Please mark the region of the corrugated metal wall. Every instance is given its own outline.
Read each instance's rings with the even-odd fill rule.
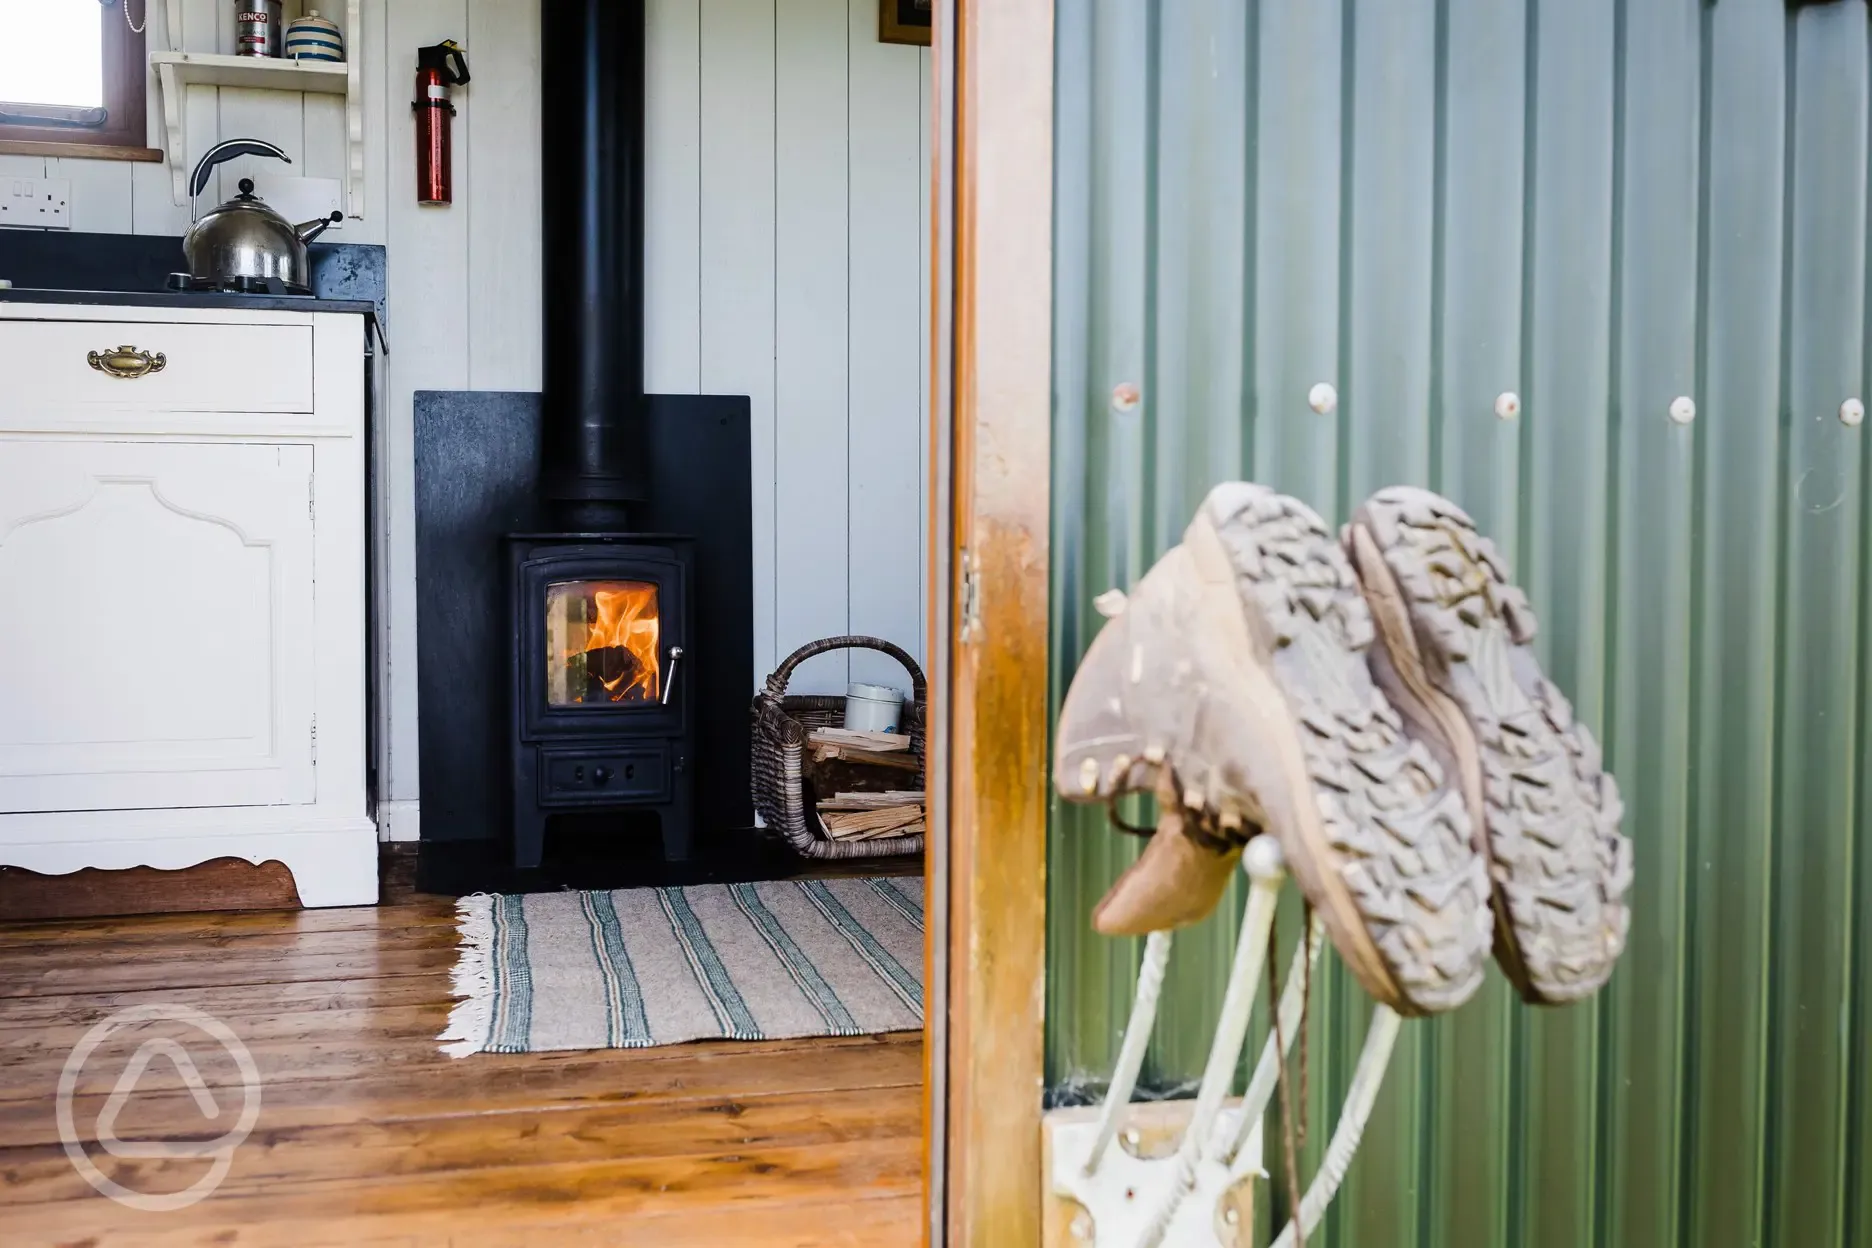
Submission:
[[[1512,557],[1541,617],[1544,660],[1601,738],[1624,790],[1638,859],[1630,953],[1595,1004],[1538,1013],[1514,1004],[1499,978],[1455,1016],[1408,1026],[1376,1116],[1322,1244],[1428,1248],[1872,1245],[1872,1038],[1866,801],[1868,592],[1865,432],[1841,421],[1842,402],[1866,394],[1868,23],[1864,0],[1787,11],[1782,0],[1058,0],[1055,592],[1056,697],[1098,624],[1091,596],[1131,581],[1173,540],[1209,484],[1236,476],[1273,483],[1340,519],[1369,491],[1392,482],[1425,483],[1457,498]],[[1091,811],[1055,810],[1050,888],[1049,1076],[1058,1099],[1094,1088],[1114,1059],[1139,947],[1090,935],[1088,909],[1134,849]],[[1215,920],[1180,938],[1151,1075],[1166,1088],[1198,1075],[1234,928]],[[1311,1158],[1316,1161],[1348,1079],[1370,1008],[1337,966],[1323,977],[1311,1035]],[[1339,388],[1335,412],[1310,411],[1308,389],[1322,380]],[[1667,416],[1679,395],[1696,404],[1689,424]],[[1494,414],[1501,393],[1520,396],[1517,418]],[[1124,382],[1142,391],[1135,407],[1112,398]]]

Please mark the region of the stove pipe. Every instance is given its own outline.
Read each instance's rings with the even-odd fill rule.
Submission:
[[[643,362],[643,217],[645,0],[542,0],[543,352],[543,489],[559,523],[571,531],[617,531],[629,528],[631,505],[646,500]]]

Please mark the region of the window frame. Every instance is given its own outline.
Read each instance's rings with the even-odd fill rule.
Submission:
[[[163,152],[147,147],[147,100],[148,66],[145,35],[131,31],[120,3],[100,4],[102,75],[107,122],[99,127],[0,123],[0,154],[63,156],[150,161],[160,161]]]

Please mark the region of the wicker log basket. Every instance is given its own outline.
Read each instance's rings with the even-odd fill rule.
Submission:
[[[925,676],[908,653],[890,642],[867,636],[838,636],[809,643],[791,654],[768,679],[754,702],[752,781],[754,805],[768,827],[780,833],[799,854],[825,860],[922,854],[926,837],[921,834],[877,840],[837,841],[825,837],[809,788],[810,731],[842,725],[846,698],[832,695],[787,695],[786,688],[795,669],[808,658],[839,649],[859,648],[880,651],[900,663],[911,677],[913,703],[907,710],[905,730],[911,739],[909,750],[917,762],[914,780],[901,787],[922,789],[924,781],[924,714],[927,692]]]

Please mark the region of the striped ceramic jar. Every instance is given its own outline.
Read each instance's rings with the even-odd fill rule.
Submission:
[[[290,59],[326,62],[343,62],[344,56],[342,36],[336,23],[321,16],[317,10],[308,10],[304,16],[289,23],[285,38],[285,56]]]

